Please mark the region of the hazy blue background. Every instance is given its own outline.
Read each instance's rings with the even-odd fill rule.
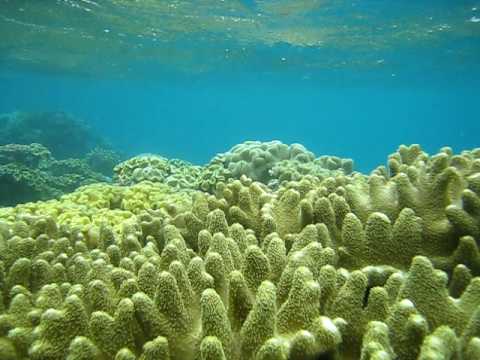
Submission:
[[[197,163],[205,163],[217,153],[225,151],[233,145],[246,140],[265,140],[278,139],[287,143],[300,142],[319,155],[328,154],[355,158],[358,170],[367,171],[385,162],[386,156],[395,150],[399,144],[420,143],[430,153],[447,144],[457,151],[478,146],[480,125],[479,73],[442,71],[429,73],[411,70],[394,74],[380,69],[368,71],[346,71],[305,74],[292,72],[284,74],[262,74],[254,72],[187,76],[175,74],[151,80],[141,79],[100,79],[51,74],[13,73],[0,77],[0,113],[18,110],[57,110],[70,112],[88,122],[110,139],[114,146],[129,155],[150,152],[184,159]]]

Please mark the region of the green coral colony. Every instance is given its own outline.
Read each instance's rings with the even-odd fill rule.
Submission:
[[[22,204],[0,210],[0,359],[63,359],[278,360],[315,358],[381,360],[394,359],[480,359],[480,259],[478,245],[480,238],[480,148],[454,155],[449,147],[430,157],[417,146],[402,146],[388,160],[388,167],[379,167],[368,176],[352,171],[352,160],[330,157],[316,158],[300,145],[248,142],[214,158],[205,168],[146,154],[126,161],[115,168],[115,184],[99,183],[85,186],[56,200]]]

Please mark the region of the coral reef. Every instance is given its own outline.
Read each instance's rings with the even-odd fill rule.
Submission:
[[[205,192],[211,193],[215,193],[218,183],[224,183],[232,179],[231,172],[223,166],[223,164],[213,161],[205,166],[203,166],[198,178],[197,182],[199,187],[198,189]]]
[[[42,168],[54,160],[51,155],[50,151],[42,145],[38,144],[23,145],[17,144],[0,145],[0,205],[11,205],[23,202],[39,200],[44,200],[61,194],[56,187],[56,180],[44,172]]]
[[[49,163],[43,169],[51,175],[57,180],[57,186],[61,191],[63,193],[69,193],[81,186],[94,183],[109,181],[109,178],[99,173],[92,170],[85,160],[81,159],[66,159],[62,160],[55,160]]]
[[[210,164],[207,166],[202,166],[194,165],[186,161],[175,159],[168,159],[158,155],[146,154],[136,156],[117,165],[114,169],[114,182],[121,185],[131,185],[140,183],[143,181],[166,184],[180,190],[184,189],[205,191],[210,193],[214,192],[216,187],[219,182],[224,182],[231,178],[230,172],[221,165],[215,164]]]
[[[300,180],[307,175],[316,177],[320,179],[324,179],[330,176],[341,173],[348,175],[353,172],[353,161],[350,159],[343,159],[333,156],[323,156],[307,162],[303,162],[296,159],[290,160],[283,160],[276,163],[269,172],[272,178],[269,182],[270,187],[272,187],[271,183],[277,181],[281,183],[285,181],[296,181]]]
[[[13,113],[0,115],[0,145],[12,144],[13,143],[27,145],[33,143],[40,143],[49,149],[54,157],[58,159],[73,158],[83,157],[91,149],[96,146],[101,146],[105,147],[105,140],[96,135],[86,123],[82,122],[63,112],[17,112]]]
[[[71,192],[80,186],[92,183],[101,182],[108,180],[105,176],[92,170],[84,160],[78,159],[71,159],[57,160],[53,158],[49,150],[42,145],[36,143],[28,145],[11,144],[0,146],[0,206],[7,206],[30,201],[45,200],[56,198],[65,193]]]
[[[44,145],[33,143],[28,145],[16,144],[9,144],[0,146],[0,165],[5,165],[11,163],[20,163],[26,166],[33,167],[38,167],[46,162],[51,161],[52,157],[51,153]]]
[[[85,160],[92,170],[105,176],[109,177],[113,177],[113,170],[116,165],[120,163],[122,159],[120,155],[116,151],[109,149],[102,148],[97,146],[85,155]]]
[[[199,190],[213,193],[218,183],[226,181],[231,178],[231,173],[220,164],[212,163],[207,166],[197,166],[182,160],[176,159],[168,159],[159,155],[149,154],[144,154],[129,159],[119,164],[114,167],[114,181],[121,185],[130,185],[139,183],[143,181],[157,182],[167,184],[178,189],[184,189]]]
[[[199,176],[202,170],[200,166],[196,166],[184,161],[176,159],[169,159],[153,154],[144,154],[129,159],[119,164],[114,167],[114,180],[121,185],[130,185],[139,183],[145,181],[157,182],[166,184],[176,188],[185,189],[199,189]]]
[[[190,209],[192,194],[188,192],[179,192],[166,185],[146,182],[129,187],[125,187],[104,183],[98,183],[84,186],[69,194],[63,195],[59,199],[42,202],[33,202],[19,205],[12,207],[0,208],[0,218],[13,224],[18,217],[29,224],[45,217],[57,227],[69,232],[81,231],[85,236],[94,232],[93,227],[101,227],[106,224],[117,234],[121,234],[125,227],[138,215],[142,224],[152,223],[148,226],[156,227],[156,220],[164,220]],[[127,227],[131,231],[137,224],[133,223]]]
[[[286,145],[278,141],[264,142],[252,141],[248,141],[237,145],[224,154],[219,154],[214,160],[223,163],[226,168],[231,172],[233,177],[238,178],[244,175],[255,181],[266,183],[270,180],[272,176],[270,172],[278,162],[286,160],[293,160],[305,163],[312,161],[315,158],[313,154],[299,144]]]
[[[297,181],[284,181],[276,191],[243,175],[237,180],[217,183],[215,194],[175,188],[166,184],[145,181],[133,186],[99,184],[86,186],[57,200],[0,208],[0,359],[76,359],[265,360],[308,359],[320,355],[333,359],[459,359],[472,360],[480,358],[480,256],[477,245],[480,239],[480,150],[466,151],[455,156],[450,148],[441,149],[440,153],[430,157],[417,146],[402,146],[389,159],[388,167],[378,167],[371,175],[335,173],[327,177],[306,175]]]
[[[120,160],[120,156],[110,148],[104,139],[98,136],[84,123],[63,112],[17,112],[0,115],[0,206],[13,205],[19,203],[56,198],[65,193],[71,192],[80,186],[97,182],[109,181],[113,175],[113,168]]]
[[[138,183],[142,181],[148,181],[165,183],[181,189],[192,189],[214,193],[218,183],[231,181],[246,176],[255,181],[263,183],[275,190],[283,182],[301,179],[307,175],[322,179],[337,174],[351,174],[353,170],[353,161],[332,156],[324,156],[317,158],[300,144],[285,145],[279,141],[265,142],[248,141],[237,145],[227,152],[216,156],[205,166],[196,166],[184,161],[175,159],[169,159],[153,154],[139,155],[117,165],[114,170],[115,174],[114,180],[121,185],[129,185]]]
[[[229,172],[232,178],[238,179],[242,176],[246,176],[252,180],[261,182],[275,188],[283,181],[299,180],[305,175],[309,175],[324,178],[338,173],[349,174],[353,173],[353,161],[350,159],[343,159],[331,156],[323,156],[315,159],[315,155],[300,144],[287,145],[279,141],[264,142],[252,141],[247,141],[234,147],[226,153],[219,154],[212,160],[211,164],[222,164]]]
[[[44,200],[57,197],[62,194],[56,187],[56,182],[54,178],[50,177],[40,170],[27,167],[22,167],[15,164],[0,165],[0,206],[7,206],[30,201]]]

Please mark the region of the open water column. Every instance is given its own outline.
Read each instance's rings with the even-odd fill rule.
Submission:
[[[480,360],[480,125],[478,115],[480,100],[480,2],[476,0],[449,1],[305,0],[0,0],[0,360],[355,360]]]

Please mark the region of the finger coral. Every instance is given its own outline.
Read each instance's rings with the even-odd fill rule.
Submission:
[[[273,360],[326,358],[337,359],[477,359],[480,353],[479,200],[479,150],[454,155],[448,147],[430,157],[417,146],[403,147],[389,158],[389,167],[378,168],[370,175],[303,176],[299,181],[288,181],[275,190],[245,177],[216,185],[215,194],[176,189],[166,184],[143,182],[130,187],[102,184],[85,186],[57,200],[0,209],[0,357],[7,359],[68,359]]]

